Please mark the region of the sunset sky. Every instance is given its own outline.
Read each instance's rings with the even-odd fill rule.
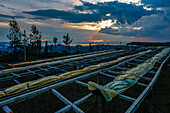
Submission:
[[[48,39],[46,40],[52,41],[53,37],[57,36],[60,42],[65,34],[68,33],[75,43],[78,42],[90,42],[117,43],[121,42],[125,43],[133,41],[155,41],[157,42],[170,41],[170,0],[0,0],[0,41],[8,41],[6,36],[9,32],[9,21],[13,16],[20,26],[22,30],[25,29],[28,35],[31,31],[31,25],[35,24],[42,33],[42,40]]]

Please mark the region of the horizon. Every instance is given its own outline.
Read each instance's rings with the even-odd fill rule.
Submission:
[[[96,43],[98,42],[104,44],[104,43],[117,44],[121,43],[124,44],[130,42],[170,42],[169,34],[170,30],[170,7],[168,4],[169,2],[165,0],[155,0],[151,1],[143,0],[89,0],[73,0],[69,1],[63,0],[37,0],[23,1],[19,0],[16,2],[12,2],[8,0],[0,2],[0,42],[7,42],[9,41],[6,36],[9,32],[9,22],[13,16],[18,23],[22,30],[25,29],[28,35],[31,31],[31,25],[35,24],[40,32],[42,33],[42,40],[52,41],[53,37],[56,36],[62,43],[63,36],[69,33],[69,37],[73,38],[73,43],[87,43],[91,42]]]

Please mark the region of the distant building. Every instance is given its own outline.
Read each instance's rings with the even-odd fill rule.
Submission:
[[[129,46],[146,46],[144,47],[149,46],[170,46],[170,42],[165,43],[155,42],[131,42],[126,44],[127,46],[131,45]]]

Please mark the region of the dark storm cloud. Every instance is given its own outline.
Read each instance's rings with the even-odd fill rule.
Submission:
[[[168,40],[169,40],[169,35],[170,37],[169,33],[165,32],[162,33],[162,29],[157,29],[153,27],[151,27],[147,29],[137,30],[132,30],[128,32],[118,32],[118,33],[111,28],[106,28],[101,30],[100,32],[103,33],[115,35],[127,36],[132,37],[139,37],[137,38],[141,37],[147,39],[149,37],[153,40],[161,39],[161,41]]]
[[[170,22],[170,10],[166,10],[166,13],[164,17],[164,20],[168,22],[169,24]]]
[[[127,29],[122,29],[125,31],[118,32],[118,30],[114,29],[110,28],[112,27],[101,29],[100,32],[103,33],[117,35],[129,36],[142,37],[147,37],[162,38],[167,37],[167,39],[168,39],[170,35],[168,34],[170,33],[163,32],[165,33],[161,33],[161,29],[162,30],[168,27],[169,26],[163,25],[154,25],[156,26],[151,26],[147,28],[144,28],[140,30],[132,30],[128,31]]]
[[[158,7],[170,7],[170,0],[142,0],[142,4],[143,3],[146,5],[150,5],[157,8]]]
[[[39,20],[37,19],[44,20],[48,18],[44,17],[35,17],[33,18],[28,18],[31,19],[36,19]]]
[[[62,19],[72,23],[89,22],[94,22],[101,21],[101,19],[105,19],[103,20],[110,19],[115,19],[119,20],[116,22],[123,24],[124,24],[127,22],[128,24],[132,24],[143,16],[149,15],[157,13],[157,11],[156,10],[148,11],[144,9],[143,8],[142,6],[138,6],[130,4],[115,2],[110,2],[100,3],[94,4],[86,2],[83,2],[83,5],[79,6],[75,6],[73,10],[69,11],[58,10],[50,9],[46,10],[28,11],[23,13],[25,13],[33,15],[42,16],[52,18]],[[109,12],[111,15],[110,17],[106,16]],[[79,13],[81,12],[92,12],[90,13]]]
[[[126,26],[122,26],[117,30],[118,29],[113,29],[112,27],[101,29],[100,32],[108,34],[118,35],[127,36],[140,37],[144,37],[148,38],[149,37],[153,39],[154,40],[159,40],[161,39],[162,41],[167,40],[165,41],[170,41],[169,37],[170,37],[169,31],[170,33],[170,0],[142,0],[142,3],[149,8],[150,7],[154,9],[159,8],[161,7],[161,11],[159,11],[158,15],[150,16],[146,16],[146,18],[142,18],[138,20],[139,21],[133,23],[133,25]],[[136,27],[143,27],[140,30],[134,29],[133,28]]]
[[[27,12],[23,12],[25,13],[33,15],[42,16],[52,18],[62,19],[65,20],[69,22],[75,23],[86,22],[90,22],[102,20],[101,19],[100,15],[97,16],[97,13],[96,15],[94,14],[81,14],[75,13],[68,11],[69,12],[61,10],[47,9],[49,10],[40,10]]]
[[[122,3],[116,2],[109,2],[93,4],[87,2],[83,2],[83,5],[81,6],[75,6],[75,9],[82,11],[89,10],[93,11],[96,10],[98,15],[99,13],[102,16],[104,16],[109,13],[111,14],[111,17],[107,17],[107,18],[111,18],[115,19],[114,18],[118,20],[121,24],[124,24],[126,22],[129,24],[131,24],[138,20],[139,19],[143,16],[150,15],[156,13],[156,11],[152,10],[153,11],[148,11],[144,9],[143,10],[143,6],[138,6],[131,4]]]
[[[159,39],[161,38],[163,40],[168,40],[170,36],[169,32],[168,32],[170,28],[170,24],[165,21],[164,20],[162,16],[154,15],[146,17],[143,19],[141,19],[132,25],[122,26],[117,30],[116,28],[116,30],[111,27],[102,29],[99,31],[102,33],[117,35],[129,36],[140,37],[152,37],[154,39]],[[142,26],[143,27],[139,30],[133,28],[138,26]]]

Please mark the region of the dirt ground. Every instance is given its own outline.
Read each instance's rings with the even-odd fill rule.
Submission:
[[[154,113],[170,113],[170,106],[169,108],[170,102],[170,67],[167,67],[167,69],[165,69],[165,65],[161,73],[160,74],[158,79],[153,88],[152,93],[152,98],[149,100],[145,99],[142,103],[141,105],[136,112],[139,113],[149,113],[147,112]],[[169,65],[170,63],[170,58],[168,61]]]

